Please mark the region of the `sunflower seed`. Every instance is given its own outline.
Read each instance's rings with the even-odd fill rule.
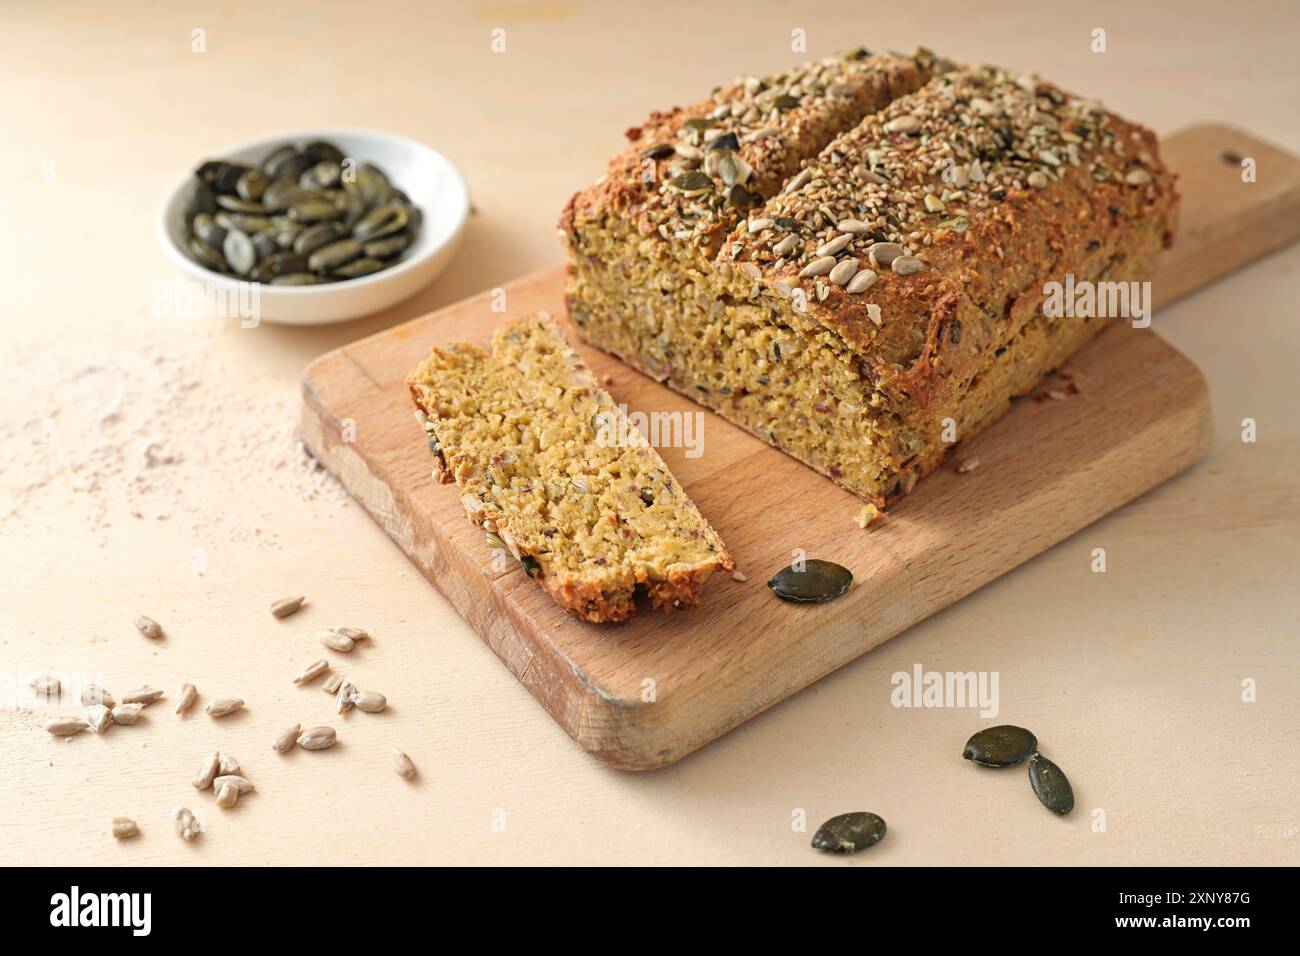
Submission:
[[[330,666],[327,660],[320,659],[307,666],[294,677],[293,682],[299,685],[312,682],[328,671]]]
[[[873,266],[879,269],[888,267],[894,260],[904,254],[903,248],[900,244],[891,242],[882,242],[874,244],[869,250],[869,257]]]
[[[49,701],[58,697],[61,691],[61,682],[56,677],[45,675],[36,675],[29,680],[29,685],[37,698],[42,698]]]
[[[348,638],[354,641],[368,640],[370,636],[366,630],[358,628],[341,626],[331,629],[337,634]]]
[[[275,738],[272,745],[274,750],[280,753],[285,753],[292,749],[295,744],[300,733],[300,724],[296,723],[288,728]]]
[[[872,286],[878,279],[877,273],[869,269],[861,269],[854,274],[845,287],[847,292],[851,294],[859,294]]]
[[[97,734],[104,734],[112,724],[112,714],[110,709],[101,704],[96,704],[87,708],[86,718],[91,730]]]
[[[217,718],[224,717],[239,710],[245,705],[242,699],[234,697],[224,697],[213,701],[207,705],[206,711],[210,717]]]
[[[298,737],[297,742],[300,747],[307,750],[320,750],[327,749],[335,745],[337,738],[336,732],[332,727],[321,726],[310,730]]]
[[[394,768],[397,774],[405,779],[412,779],[416,773],[416,769],[414,764],[410,757],[398,748],[393,748],[392,755]]]
[[[807,558],[801,571],[790,565],[779,572],[768,582],[768,586],[783,600],[801,603],[823,603],[839,597],[848,591],[853,581],[852,573],[847,569],[833,562]]]
[[[172,812],[172,817],[175,829],[178,835],[187,842],[195,839],[202,831],[202,826],[193,813],[187,807],[177,807]]]
[[[921,271],[925,264],[918,257],[903,255],[895,258],[891,264],[891,268],[894,273],[900,275],[909,275]]]
[[[354,705],[361,711],[369,713],[379,713],[386,709],[387,704],[386,697],[378,692],[370,691],[361,691],[354,696]]]
[[[964,748],[962,756],[980,765],[992,767],[1005,767],[1017,765],[1037,750],[1037,740],[1034,734],[1023,728],[1011,725],[998,725],[978,732],[970,737]]]
[[[220,772],[220,752],[212,752],[204,761],[191,784],[197,789],[202,790],[210,788],[213,782]]]
[[[164,691],[146,685],[130,692],[124,696],[122,703],[138,703],[147,706],[164,696]]]
[[[222,775],[235,775],[239,774],[241,769],[239,763],[236,758],[223,752],[219,752],[219,773]]]
[[[845,233],[843,233],[819,246],[815,251],[815,256],[834,256],[845,249],[853,239],[853,235]]]
[[[358,689],[355,684],[345,679],[340,686],[336,698],[336,703],[337,713],[342,714],[352,709],[355,705],[355,701],[358,693]]]
[[[806,278],[826,275],[835,267],[837,260],[832,256],[827,255],[815,259],[803,268],[799,273],[799,278]]]
[[[177,701],[175,713],[179,715],[186,714],[196,701],[197,697],[197,691],[194,685],[190,683],[183,683],[180,688],[177,694]]]
[[[355,646],[354,640],[333,630],[325,630],[317,633],[317,637],[320,643],[330,649],[343,653],[351,652]]]
[[[981,460],[977,457],[969,457],[960,462],[956,468],[956,472],[960,474],[969,473],[979,466]]]
[[[240,794],[251,792],[255,790],[254,784],[245,777],[235,774],[223,774],[216,777],[213,782],[213,787],[218,790],[225,786],[235,786]]]
[[[857,260],[850,257],[842,260],[832,269],[828,276],[831,282],[840,286],[845,286],[858,270],[859,264]]]
[[[81,696],[81,703],[86,706],[102,705],[111,709],[116,706],[116,702],[112,695],[94,683],[84,686]]]
[[[138,825],[135,821],[127,817],[116,817],[112,819],[111,828],[111,833],[114,838],[120,840],[129,839],[137,836],[140,832]]]
[[[217,788],[216,805],[222,808],[226,809],[234,807],[238,800],[241,791],[233,784],[227,783]]]
[[[135,618],[133,622],[135,627],[146,637],[152,639],[158,639],[163,637],[163,631],[160,625],[154,620],[148,616],[140,615]]]
[[[811,843],[813,848],[844,854],[854,853],[872,846],[881,841],[886,833],[886,822],[876,814],[868,812],[850,812],[833,817],[825,822],[815,833]]]
[[[1053,812],[1063,815],[1070,813],[1074,807],[1074,797],[1071,785],[1063,772],[1055,763],[1036,752],[1029,760],[1028,773],[1032,789],[1042,804]]]
[[[884,131],[888,133],[898,132],[907,134],[916,133],[920,128],[920,120],[917,116],[910,114],[906,114],[888,121],[884,126]]]
[[[46,722],[45,729],[50,735],[68,737],[76,735],[88,729],[90,725],[83,718],[67,718]]]
[[[345,678],[340,674],[332,674],[326,681],[322,689],[328,694],[333,695],[337,693]]]
[[[123,704],[115,706],[111,709],[112,721],[114,724],[125,725],[132,725],[136,723],[140,714],[144,710],[144,705],[138,704]]]

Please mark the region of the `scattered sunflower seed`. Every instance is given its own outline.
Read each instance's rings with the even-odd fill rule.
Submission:
[[[301,730],[300,724],[296,723],[277,736],[273,742],[272,746],[274,750],[280,753],[285,753],[292,749],[296,742]]]
[[[245,777],[235,774],[224,774],[216,777],[213,782],[213,787],[218,790],[227,786],[234,786],[240,794],[251,792],[255,790],[254,784]]]
[[[322,689],[328,694],[333,695],[337,693],[342,684],[344,679],[342,675],[337,673],[331,675],[326,681]]]
[[[324,630],[317,633],[317,638],[323,646],[341,653],[351,652],[356,645],[352,638],[339,634],[333,630]]]
[[[244,700],[234,697],[225,697],[213,701],[207,705],[206,710],[207,714],[214,718],[224,717],[241,709],[244,705]]]
[[[61,682],[53,676],[39,675],[30,679],[29,684],[36,696],[48,700],[52,700],[58,697],[61,691]]]
[[[154,620],[148,616],[140,615],[135,618],[133,622],[135,627],[146,637],[152,639],[160,639],[163,635],[163,631],[160,625]]]
[[[294,677],[293,683],[298,685],[309,683],[318,678],[328,671],[330,666],[327,660],[323,659],[319,659],[306,667]]]
[[[963,751],[963,757],[983,766],[996,767],[1013,766],[1020,763],[1036,751],[1038,742],[1034,734],[1023,728],[1012,725],[998,725],[978,732],[969,738]]]
[[[92,731],[99,735],[106,732],[113,722],[111,709],[101,704],[96,704],[87,708],[87,721]]]
[[[138,824],[133,819],[126,817],[116,817],[112,819],[111,829],[111,833],[114,838],[120,840],[130,839],[138,835],[140,832]]]
[[[110,709],[117,705],[112,695],[94,683],[84,686],[81,696],[81,703],[86,706],[104,705]]]
[[[193,813],[187,807],[177,807],[172,812],[172,817],[175,829],[178,835],[187,842],[194,840],[202,831],[202,826]]]
[[[358,694],[358,689],[355,684],[345,679],[340,685],[336,698],[337,713],[342,714],[352,709],[355,705],[356,698]]]
[[[241,770],[239,763],[236,758],[223,752],[219,752],[219,775],[238,775]]]
[[[398,775],[405,779],[409,779],[413,778],[416,772],[415,766],[410,757],[398,748],[393,748],[392,753],[394,769]]]
[[[189,711],[197,699],[197,691],[194,685],[190,683],[183,683],[180,688],[177,695],[177,702],[175,710],[175,714],[182,715]]]
[[[841,854],[851,854],[870,847],[881,841],[886,833],[886,822],[876,814],[868,812],[850,812],[833,817],[821,825],[813,836],[811,844],[813,848]]]
[[[815,559],[807,559],[802,570],[795,570],[794,566],[788,566],[780,571],[768,582],[768,586],[782,599],[799,603],[824,603],[845,594],[852,584],[853,576],[849,570],[832,562]]]
[[[191,784],[197,789],[205,790],[211,787],[213,782],[220,772],[220,752],[213,752],[205,758]]]
[[[76,735],[88,729],[90,725],[86,720],[79,718],[68,718],[46,722],[45,729],[50,735],[68,737]]]
[[[1039,753],[1035,753],[1029,760],[1028,773],[1032,789],[1042,804],[1055,813],[1062,815],[1070,813],[1074,807],[1074,797],[1072,788],[1066,776],[1056,764]]]
[[[323,750],[334,746],[337,741],[336,731],[332,727],[322,726],[311,729],[298,737],[297,742],[300,747],[307,750]]]
[[[369,640],[370,636],[365,629],[341,626],[331,629],[337,634],[355,641]]]
[[[221,808],[226,809],[234,807],[238,800],[241,791],[233,784],[227,783],[220,786],[217,791],[216,804]]]
[[[271,605],[270,610],[273,616],[278,619],[280,619],[290,616],[302,608],[305,599],[302,595],[297,597],[287,597],[276,601]]]
[[[747,582],[748,578],[744,573],[739,570],[734,570],[732,574],[733,579],[742,583]]]
[[[146,685],[130,692],[124,696],[122,703],[127,703],[131,704],[138,703],[147,706],[155,702],[159,699],[164,696],[164,691]]]
[[[366,713],[378,713],[384,711],[387,705],[386,697],[376,691],[360,691],[354,696],[353,701],[356,708]]]
[[[115,706],[111,709],[112,721],[114,724],[130,726],[136,723],[140,714],[143,711],[144,705],[138,704],[123,704]]]

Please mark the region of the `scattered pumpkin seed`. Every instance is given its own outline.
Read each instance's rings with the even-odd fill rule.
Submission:
[[[1053,762],[1039,753],[1035,753],[1030,759],[1028,765],[1028,773],[1032,789],[1042,804],[1053,812],[1062,815],[1070,813],[1074,807],[1074,795],[1068,779],[1061,769]]]
[[[140,833],[138,824],[133,819],[126,817],[113,817],[111,824],[111,833],[114,838],[119,840],[132,839]]]
[[[845,568],[832,562],[815,559],[809,559],[804,562],[804,570],[798,571],[792,566],[788,566],[780,571],[768,582],[768,586],[782,599],[800,603],[823,603],[843,595],[852,586],[853,574]]]
[[[187,842],[193,841],[202,831],[202,826],[193,813],[187,807],[177,807],[172,812],[172,817],[175,829],[178,835]]]
[[[210,717],[217,718],[226,716],[243,708],[245,702],[241,698],[231,697],[223,697],[213,701],[207,705],[206,711]]]
[[[832,817],[820,826],[813,837],[811,844],[813,848],[841,854],[851,854],[870,847],[881,841],[886,833],[886,823],[879,815],[868,812],[851,812]]]
[[[1036,751],[1038,743],[1034,734],[1023,728],[1012,725],[998,725],[980,731],[970,737],[963,750],[963,757],[983,766],[996,767],[1007,767],[1019,764]]]
[[[294,677],[293,682],[299,685],[312,682],[328,671],[330,666],[327,660],[323,659],[319,659],[306,667]]]
[[[323,750],[334,746],[337,741],[336,731],[330,727],[323,726],[314,728],[299,736],[296,743],[305,750]]]
[[[378,692],[370,691],[361,691],[354,696],[353,700],[356,708],[366,713],[378,713],[384,711],[387,705],[386,697]]]
[[[413,778],[416,772],[415,766],[410,757],[398,748],[393,748],[392,753],[394,768],[397,774],[403,778],[408,780]]]
[[[45,729],[50,735],[57,736],[70,737],[81,733],[91,727],[86,720],[79,718],[66,718],[50,721],[45,724]]]
[[[197,700],[197,691],[194,685],[190,683],[183,683],[178,692],[175,713],[179,715],[183,715],[189,711]]]
[[[147,616],[141,615],[134,619],[134,625],[145,637],[156,640],[163,637],[163,631],[160,625],[154,620]]]
[[[274,750],[280,753],[285,753],[292,749],[296,742],[301,730],[300,724],[296,723],[279,734],[275,739],[272,746]]]

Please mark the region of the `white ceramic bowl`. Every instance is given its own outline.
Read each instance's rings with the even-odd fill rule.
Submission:
[[[322,324],[356,318],[384,309],[414,294],[440,274],[451,261],[467,220],[470,202],[467,185],[457,168],[440,153],[421,143],[396,134],[356,128],[319,128],[285,132],[252,140],[211,156],[195,157],[193,167],[209,157],[255,164],[284,143],[302,145],[317,139],[332,141],[349,157],[376,164],[424,213],[417,241],[389,268],[355,279],[312,286],[276,286],[262,283],[258,290],[259,320],[289,324]],[[183,271],[221,296],[238,295],[240,283],[231,277],[214,273],[199,265],[184,252],[186,190],[193,175],[192,170],[183,175],[164,200],[158,215],[157,234],[167,256]]]

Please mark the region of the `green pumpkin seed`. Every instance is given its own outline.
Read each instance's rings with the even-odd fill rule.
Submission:
[[[316,198],[312,198],[293,204],[288,211],[290,218],[297,222],[306,223],[312,223],[339,218],[341,214],[340,210],[329,200]]]
[[[214,249],[219,249],[224,241],[227,230],[216,223],[211,215],[207,213],[199,213],[194,218],[192,225],[192,230],[195,236],[203,242]]]
[[[399,232],[406,227],[408,219],[406,209],[395,203],[389,203],[366,214],[353,228],[353,234],[358,240],[365,241],[379,238]]]
[[[303,228],[293,243],[293,248],[295,252],[305,256],[309,256],[320,248],[346,237],[347,231],[343,225],[336,221],[328,221]]]
[[[317,188],[326,189],[338,186],[341,176],[341,167],[338,162],[330,160],[323,160],[315,164],[302,173],[299,179],[299,185],[304,188]]]
[[[273,150],[263,161],[260,167],[269,180],[277,178],[279,166],[290,158],[297,154],[297,149],[291,145],[286,145]]]
[[[661,143],[652,146],[642,152],[640,156],[654,160],[667,158],[675,154],[675,149],[671,144]]]
[[[350,238],[331,243],[319,249],[311,254],[308,259],[308,266],[312,271],[321,272],[334,270],[362,255],[362,248],[359,241]]]
[[[273,225],[267,216],[238,213],[222,210],[214,214],[214,219],[217,224],[228,230],[235,230],[243,232],[251,236]]]
[[[697,170],[692,170],[681,174],[671,179],[668,184],[670,188],[689,195],[698,195],[712,190],[714,186],[713,179],[706,174]]]
[[[405,232],[365,242],[363,248],[365,255],[380,259],[385,259],[399,254],[408,247],[410,241]]]
[[[252,236],[254,247],[259,261],[264,260],[280,250],[276,239],[277,231],[273,225]]]
[[[327,141],[319,140],[307,144],[302,152],[313,162],[330,161],[337,163],[342,163],[345,157],[341,150],[335,145]]]
[[[1042,804],[1053,812],[1062,815],[1070,813],[1074,807],[1074,796],[1071,785],[1063,772],[1055,763],[1036,752],[1029,761],[1028,772],[1032,789]]]
[[[1035,735],[1023,728],[1011,725],[998,725],[978,732],[969,738],[963,751],[963,757],[983,766],[996,767],[1006,767],[1018,764],[1034,753],[1038,745]]]
[[[286,211],[295,204],[303,202],[316,197],[313,192],[299,186],[296,180],[280,179],[271,183],[266,189],[261,198],[262,205],[267,213],[277,213]]]
[[[186,200],[187,213],[191,217],[201,213],[212,214],[216,212],[216,197],[209,185],[197,177],[191,181]]]
[[[317,161],[304,153],[298,151],[292,147],[284,147],[274,152],[263,165],[263,171],[268,178],[273,181],[286,177],[296,181],[303,172]]]
[[[200,265],[210,270],[223,273],[227,271],[226,261],[221,253],[196,238],[191,238],[188,243],[188,247],[191,257]]]
[[[256,263],[257,255],[251,239],[248,235],[236,229],[231,229],[227,234],[223,243],[223,251],[226,261],[234,272],[240,275],[247,275]]]
[[[354,260],[345,265],[331,271],[331,275],[343,279],[358,278],[385,269],[385,263],[373,257],[363,257]]]
[[[850,812],[833,817],[825,822],[814,834],[811,844],[813,848],[841,854],[855,853],[872,846],[881,841],[886,833],[886,823],[879,815],[868,812]]]
[[[250,202],[258,202],[261,198],[269,184],[269,180],[261,170],[255,168],[251,168],[244,171],[237,182],[236,191],[241,198]]]
[[[270,280],[270,284],[276,286],[302,286],[320,284],[328,281],[312,273],[295,273],[276,276]]]
[[[783,569],[768,582],[768,586],[782,599],[800,603],[822,603],[835,599],[848,591],[853,581],[852,573],[845,568],[832,562],[815,559],[809,559],[804,562],[804,568],[801,572],[790,566]]]

